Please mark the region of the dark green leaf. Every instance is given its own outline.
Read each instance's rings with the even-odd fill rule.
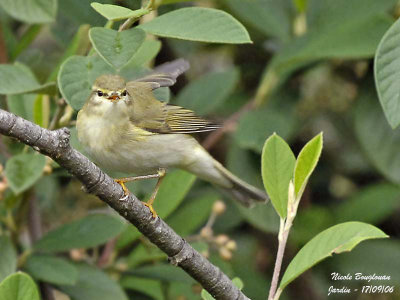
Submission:
[[[44,156],[39,154],[20,154],[12,157],[7,161],[5,168],[5,174],[11,189],[12,189],[15,194],[18,194],[28,189],[41,177],[46,161]]]
[[[235,139],[241,148],[251,149],[261,153],[265,142],[266,138],[276,132],[281,137],[286,140],[289,140],[295,130],[298,122],[296,118],[294,108],[289,102],[292,98],[292,96],[284,93],[277,93],[272,100],[271,98],[269,104],[243,114],[243,115],[240,119],[238,127],[234,135]]]
[[[28,273],[30,273],[35,279],[55,284],[66,285],[74,285],[78,278],[78,272],[75,266],[66,260],[67,259],[52,256],[40,255],[33,255],[29,256],[24,267]]]
[[[285,218],[287,213],[289,181],[293,179],[293,175],[296,159],[288,144],[280,137],[275,134],[269,137],[265,143],[262,154],[262,176],[265,188],[275,209],[281,218]]]
[[[154,208],[159,216],[164,219],[174,211],[183,200],[189,191],[193,184],[196,178],[195,176],[191,174],[184,171],[179,170],[167,174],[161,185],[159,190],[157,196],[156,200],[154,204]]]
[[[9,111],[17,115],[30,121],[33,121],[33,108],[35,100],[37,96],[36,94],[21,94],[17,95],[11,95],[7,96],[7,104]]]
[[[0,236],[0,254],[1,252],[0,259],[0,283],[4,279],[9,275],[15,272],[17,267],[17,254],[12,243],[10,238],[7,236],[4,235]]]
[[[75,300],[87,300],[91,299],[102,300],[126,300],[128,299],[126,295],[120,286],[112,279],[108,275],[98,268],[84,264],[80,264],[76,266],[78,270],[79,275],[77,283],[73,286],[60,286],[61,290]]]
[[[111,21],[117,21],[127,19],[133,16],[134,12],[134,11],[125,7],[119,6],[120,5],[103,4],[95,2],[92,2],[91,5],[97,12],[106,18]]]
[[[87,248],[97,246],[102,244],[121,233],[124,227],[124,222],[119,218],[114,216],[101,214],[93,214],[95,215],[90,215],[82,219],[69,223],[49,232],[40,239],[34,246],[34,249],[49,252],[55,252],[64,251],[75,248]]]
[[[305,245],[297,254],[290,263],[284,274],[280,284],[280,289],[284,289],[287,285],[301,274],[322,260],[330,256],[334,253],[338,254],[344,252],[350,251],[361,242],[368,239],[384,238],[388,236],[379,229],[369,224],[358,222],[349,222],[345,223],[342,223],[329,228],[316,236]]]
[[[195,197],[189,201],[188,201],[181,207],[168,217],[167,222],[179,235],[184,236],[191,234],[203,224],[205,223],[211,212],[212,206],[215,201],[219,198],[219,194],[208,194],[199,197]]]
[[[53,22],[55,19],[57,11],[57,0],[1,0],[0,4],[4,10],[14,18],[23,22],[32,23],[44,23]]]
[[[143,43],[145,38],[145,34],[143,30],[135,28],[119,32],[115,30],[104,28],[96,27],[89,30],[89,37],[94,48],[101,57],[109,64],[116,69],[120,69],[127,64]]]
[[[35,283],[30,276],[26,274],[21,272],[17,272],[9,276],[0,283],[0,299],[9,300],[40,300],[39,293],[37,287]]]
[[[149,22],[139,25],[142,29],[149,33],[164,37],[175,38],[187,40],[215,43],[251,43],[250,38],[244,26],[231,16],[225,12],[217,9],[197,7],[189,7],[175,10],[158,17]]]
[[[224,1],[233,12],[244,21],[251,25],[266,35],[277,37],[284,41],[291,39],[293,8],[291,4],[292,0],[282,0],[278,1],[270,0],[226,0]]]
[[[129,275],[133,275],[139,277],[151,279],[155,279],[168,282],[172,281],[176,281],[183,282],[190,284],[194,283],[194,279],[193,279],[186,273],[181,269],[175,266],[168,264],[158,264],[154,265],[150,265],[136,268],[127,272]]]
[[[387,178],[391,181],[398,184],[400,183],[400,159],[398,152],[400,145],[400,129],[392,130],[386,120],[375,93],[371,88],[364,88],[361,92],[355,108],[355,132],[364,153],[376,169]]]
[[[221,105],[224,101],[234,89],[239,79],[239,73],[237,69],[232,69],[227,71],[209,73],[187,85],[179,94],[176,103],[181,106],[193,110],[200,115],[204,115],[214,111],[217,107]]]
[[[29,68],[22,64],[17,62],[13,65],[0,65],[0,82],[2,83],[0,87],[0,94],[6,94],[8,95],[26,93],[49,93],[54,91],[54,83],[47,83],[44,85],[40,85],[36,79],[34,75]]]
[[[125,276],[121,281],[121,286],[127,289],[138,291],[142,293],[151,297],[151,299],[158,300],[164,300],[163,292],[161,284],[158,280],[147,279],[130,276]]]
[[[375,78],[379,99],[384,111],[386,118],[393,129],[397,127],[400,123],[400,101],[397,84],[400,78],[399,63],[400,65],[400,20],[397,20],[385,34],[380,43],[375,56],[375,64],[374,68],[375,74]]]
[[[128,63],[127,68],[130,67],[135,67],[142,66],[147,64],[156,57],[159,52],[161,48],[161,42],[157,40],[145,40],[137,51],[132,58]]]
[[[393,213],[396,209],[400,207],[400,188],[395,185],[382,183],[382,184],[370,185],[342,203],[338,206],[336,206],[334,210],[337,222],[350,221],[350,220],[366,222],[374,224],[378,224]]]
[[[300,198],[304,190],[309,178],[314,170],[317,164],[320,157],[322,151],[323,139],[322,132],[306,144],[303,148],[298,156],[295,167],[294,172],[294,180],[295,194],[297,198]]]
[[[128,267],[132,268],[137,266],[145,262],[153,262],[159,260],[163,260],[167,259],[167,255],[158,248],[154,246],[145,246],[142,244],[140,244],[129,254],[128,261],[127,260]]]

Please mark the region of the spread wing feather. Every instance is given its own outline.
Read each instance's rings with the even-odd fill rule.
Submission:
[[[207,120],[202,118],[198,116],[192,111],[178,106],[172,105],[166,105],[167,110],[167,114],[165,122],[168,129],[168,133],[188,133],[203,132],[212,131],[220,128],[220,125]]]

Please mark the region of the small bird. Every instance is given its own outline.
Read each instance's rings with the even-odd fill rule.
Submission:
[[[95,163],[107,171],[115,171],[138,175],[139,176],[115,179],[120,184],[127,195],[129,192],[125,186],[125,182],[149,178],[159,178],[149,201],[144,205],[148,206],[154,217],[158,216],[152,206],[163,177],[169,168],[178,168],[188,171],[226,191],[247,207],[255,201],[267,201],[268,197],[264,192],[246,183],[227,170],[206,151],[191,134],[216,130],[221,126],[197,116],[193,111],[182,107],[161,102],[154,97],[153,90],[162,87],[172,86],[176,81],[177,77],[189,68],[189,63],[182,58],[160,66],[147,76],[128,82],[118,75],[102,75],[95,80],[90,96],[78,114],[76,126],[79,140]]]

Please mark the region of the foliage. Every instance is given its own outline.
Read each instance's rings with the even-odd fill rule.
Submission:
[[[102,74],[118,74],[128,80],[139,78],[161,63],[182,57],[190,62],[192,68],[179,78],[175,86],[154,90],[157,99],[192,109],[201,116],[219,121],[224,125],[223,135],[215,139],[214,133],[200,135],[198,140],[208,147],[213,155],[243,180],[267,191],[271,203],[258,203],[252,208],[243,207],[208,184],[181,170],[169,171],[161,186],[154,206],[160,217],[233,280],[251,300],[266,299],[277,247],[270,235],[278,235],[279,244],[287,233],[287,249],[275,299],[321,299],[335,282],[331,281],[331,272],[359,272],[393,276],[388,285],[399,284],[399,237],[400,155],[398,67],[400,26],[397,0],[225,0],[221,1],[153,0],[144,1],[88,0],[2,0],[0,4],[0,107],[47,128],[74,127],[76,116],[88,97],[94,80]],[[0,299],[45,299],[38,288],[38,283],[46,283],[72,299],[213,299],[210,295],[183,271],[166,263],[166,255],[147,241],[134,227],[115,215],[101,202],[81,190],[79,184],[55,163],[39,153],[8,138],[0,137]],[[129,189],[143,201],[150,196],[155,183],[151,180],[129,184]],[[72,128],[72,145],[82,151]],[[366,282],[352,282],[348,285],[357,290]],[[354,299],[362,294],[353,293],[340,299]],[[304,282],[312,292],[304,296]],[[397,290],[386,298],[400,295]]]

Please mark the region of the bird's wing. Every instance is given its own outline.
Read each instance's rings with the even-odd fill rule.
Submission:
[[[186,60],[182,59],[178,59],[171,62],[163,64],[154,69],[152,73],[144,77],[135,80],[132,82],[144,82],[148,83],[152,90],[162,87],[168,87],[174,85],[176,82],[177,77],[189,69],[189,64]]]
[[[205,132],[215,130],[221,127],[220,125],[204,119],[196,115],[193,111],[177,106],[160,102],[153,97],[150,90],[150,94],[138,92],[142,95],[136,94],[134,97],[133,103],[134,107],[130,116],[130,121],[136,126],[151,132],[156,133],[168,134],[175,133],[184,133],[189,134],[199,132]]]
[[[217,129],[221,127],[220,125],[210,121],[202,118],[198,116],[192,111],[188,109],[183,108],[179,106],[171,105],[166,105],[167,113],[165,122],[167,130],[165,133],[185,133],[189,134],[191,133],[212,131]]]

